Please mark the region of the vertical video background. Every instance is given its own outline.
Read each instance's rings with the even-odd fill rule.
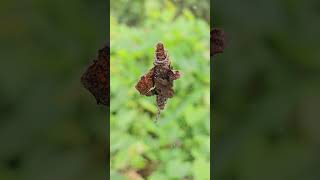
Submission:
[[[108,31],[109,3],[104,0],[89,1],[81,0],[61,1],[63,0],[51,1],[34,0],[32,1],[2,1],[0,7],[1,16],[0,23],[1,52],[0,71],[0,139],[1,144],[0,153],[0,179],[46,180],[103,179],[108,175],[105,167],[106,161],[106,132],[106,120],[108,116],[106,108],[97,105],[93,97],[80,84],[81,75],[92,61],[98,51],[106,42]]]
[[[320,82],[319,74],[320,66],[319,36],[320,28],[320,2],[315,0],[305,1],[281,1],[277,0],[261,1],[246,1],[216,0],[211,3],[213,25],[225,28],[227,36],[227,47],[224,53],[213,59],[213,82],[215,86],[214,103],[214,130],[213,140],[215,144],[215,179],[222,180],[296,180],[305,179],[312,180],[319,179],[320,158],[319,153],[320,136],[319,132]]]
[[[120,0],[111,2],[110,32],[111,44],[111,99],[110,114],[111,143],[110,151],[111,179],[148,179],[152,180],[175,179],[210,179],[210,60],[209,1],[181,0],[142,0],[138,1]],[[141,96],[135,87],[141,76],[153,67],[155,46],[158,41],[162,41],[167,49],[171,59],[173,68],[183,73],[182,77],[174,82],[175,95],[168,102],[157,123],[155,122],[157,110],[155,97]]]

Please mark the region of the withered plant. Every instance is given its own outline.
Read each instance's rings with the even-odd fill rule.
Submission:
[[[168,99],[173,97],[174,95],[173,82],[179,78],[180,78],[180,72],[176,70],[173,70],[169,56],[167,51],[164,47],[163,43],[159,42],[156,46],[155,54],[154,59],[154,67],[147,72],[146,74],[141,77],[139,81],[135,87],[139,91],[141,95],[150,96],[156,96],[156,101],[158,110],[157,119],[160,114],[160,111],[164,109]]]

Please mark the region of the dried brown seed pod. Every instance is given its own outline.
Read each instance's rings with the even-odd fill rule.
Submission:
[[[218,53],[222,53],[224,51],[225,47],[225,34],[223,30],[219,28],[215,28],[211,30],[210,35],[210,54],[211,56],[216,54]]]
[[[97,56],[94,60],[92,65],[90,65],[82,76],[81,78],[81,82],[86,89],[94,96],[98,104],[102,104],[108,106],[109,106],[110,102],[110,88],[109,84],[110,80],[110,72],[109,68],[110,60],[109,62],[110,56],[110,49],[106,44],[106,46],[98,51],[98,55]]]
[[[163,43],[159,42],[156,46],[154,61],[154,66],[149,72],[142,76],[136,86],[136,88],[140,93],[142,95],[150,96],[155,95],[157,104],[159,111],[164,109],[166,103],[168,98],[172,98],[174,95],[173,85],[173,81],[180,78],[180,71],[173,70],[169,56],[165,48]]]

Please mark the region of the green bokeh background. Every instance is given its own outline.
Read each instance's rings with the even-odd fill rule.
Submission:
[[[96,54],[97,50],[105,44],[108,34],[107,22],[109,11],[108,2],[104,0],[88,1],[84,0],[52,1],[35,0],[27,1],[13,1],[5,0],[0,2],[0,83],[0,180],[7,180],[17,179],[26,180],[74,180],[105,179],[108,175],[106,168],[107,150],[106,143],[107,136],[106,127],[108,114],[107,109],[97,105],[94,98],[79,84],[81,75],[92,61]]]
[[[111,21],[110,25],[111,51],[111,104],[110,111],[111,145],[110,149],[111,179],[141,179],[146,175],[148,179],[161,180],[165,179],[172,180],[189,179],[210,180],[210,79],[209,24],[208,20],[209,10],[209,1],[204,1],[198,5],[193,1],[155,1],[130,1],[111,1]],[[168,50],[174,69],[180,70],[183,76],[175,82],[174,87],[176,93],[174,97],[169,100],[157,123],[155,122],[157,110],[155,97],[141,96],[134,87],[142,75],[152,68],[155,46],[158,41],[162,41]]]
[[[227,47],[224,53],[219,55],[212,59],[212,82],[215,91],[213,104],[214,112],[214,133],[210,140],[214,142],[215,151],[214,156],[215,180],[315,180],[320,179],[320,148],[320,117],[319,111],[320,103],[320,53],[319,46],[320,38],[319,34],[320,30],[320,1],[312,0],[301,1],[293,0],[243,1],[225,0],[216,0],[211,2],[212,24],[224,28],[227,36]]]

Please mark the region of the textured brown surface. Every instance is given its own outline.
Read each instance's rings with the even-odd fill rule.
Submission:
[[[153,91],[151,90],[154,86],[154,80],[153,82],[154,74],[154,68],[152,68],[148,73],[141,77],[140,81],[137,83],[136,88],[140,93],[147,96],[151,96],[154,95]]]
[[[155,95],[157,104],[159,110],[163,110],[168,98],[172,98],[174,95],[173,85],[173,81],[179,79],[180,75],[179,71],[173,70],[168,54],[164,47],[163,43],[159,42],[156,46],[154,63],[154,67],[147,73],[141,77],[140,81],[137,83],[136,88],[142,95],[150,96]]]
[[[221,53],[224,51],[225,47],[225,34],[223,30],[219,28],[215,28],[211,30],[210,35],[210,44],[211,42],[210,51],[210,55],[212,56],[216,54]]]
[[[97,57],[94,59],[93,64],[89,66],[85,73],[81,76],[81,81],[83,85],[95,98],[98,104],[102,104],[108,106],[109,106],[110,102],[110,85],[109,87],[110,78],[109,63],[110,63],[109,59],[110,55],[110,49],[107,45],[105,47],[99,50],[98,53]]]

